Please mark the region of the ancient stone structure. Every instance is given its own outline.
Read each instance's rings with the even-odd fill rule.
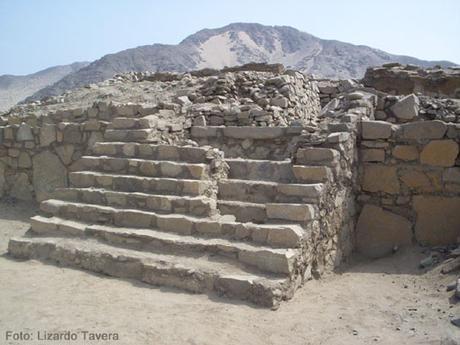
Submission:
[[[405,95],[418,92],[430,96],[435,96],[455,98],[460,98],[460,67],[452,67],[448,69],[437,68],[425,69],[412,65],[402,65],[398,63],[391,63],[379,67],[369,68],[366,72],[363,82],[365,86],[373,88],[377,90],[393,94]]]
[[[418,94],[392,95],[349,81],[330,93],[330,101],[320,109],[321,87],[304,75],[275,66],[255,65],[221,71],[206,70],[185,74],[128,74],[119,76],[103,85],[140,83],[147,93],[150,85],[161,91],[151,103],[119,103],[117,99],[99,100],[87,107],[71,108],[59,105],[58,98],[45,101],[31,110],[31,105],[16,108],[1,118],[0,137],[0,194],[7,197],[40,201],[41,214],[32,218],[29,236],[10,240],[9,253],[15,257],[48,260],[113,276],[136,279],[149,284],[172,286],[194,292],[211,292],[272,307],[293,296],[297,288],[310,279],[336,267],[355,249],[369,256],[378,257],[416,241],[425,245],[453,243],[460,235],[460,122],[454,106],[448,109],[456,115],[447,122],[443,114],[431,119],[424,110],[425,104],[455,104]]]

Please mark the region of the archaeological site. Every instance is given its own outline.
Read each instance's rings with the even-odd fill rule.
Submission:
[[[183,73],[151,72],[119,74],[108,80],[37,101],[15,106],[0,116],[0,195],[4,200],[38,202],[39,210],[30,220],[30,228],[24,236],[13,236],[8,243],[8,256],[15,259],[33,259],[68,268],[77,268],[108,276],[223,298],[274,310],[295,296],[299,290],[309,290],[309,284],[338,269],[356,253],[372,259],[385,257],[409,246],[455,249],[460,238],[460,68],[424,68],[396,63],[368,68],[363,79],[332,80],[315,78],[277,64],[250,63],[242,66],[222,69],[204,69]],[[450,260],[459,265],[456,251]]]

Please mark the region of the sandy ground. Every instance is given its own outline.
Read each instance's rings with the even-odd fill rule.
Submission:
[[[439,274],[439,267],[426,272],[417,268],[419,260],[423,257],[421,248],[409,248],[390,257],[371,262],[356,258],[339,273],[330,275],[318,281],[312,281],[299,290],[291,301],[283,303],[276,312],[213,296],[195,295],[172,289],[156,288],[136,282],[111,278],[73,269],[66,269],[34,261],[19,262],[11,259],[5,254],[8,238],[22,235],[28,228],[27,218],[36,211],[34,205],[0,203],[0,344],[150,344],[252,344],[287,344],[291,345],[302,344],[460,344],[460,329],[451,325],[449,319],[460,316],[460,308],[445,288],[456,276]],[[5,340],[7,331],[32,333],[36,337],[38,332],[68,331],[78,332],[78,341],[10,341]],[[83,341],[82,331],[118,333],[119,341]]]

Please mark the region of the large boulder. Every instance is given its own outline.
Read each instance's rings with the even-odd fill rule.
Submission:
[[[41,201],[51,197],[51,193],[58,187],[65,187],[67,184],[67,173],[66,169],[57,156],[48,151],[44,151],[34,156],[33,161],[33,184],[36,195],[37,201]]]
[[[413,94],[409,94],[411,95],[406,96],[401,99],[390,108],[394,115],[398,118],[404,120],[410,120],[414,118],[418,115],[419,107],[420,103],[418,97]]]
[[[425,196],[421,195],[414,197],[414,208],[416,212],[415,236],[417,241],[424,245],[443,245],[456,243],[457,239],[460,235],[460,197]]]
[[[402,246],[411,244],[412,240],[412,232],[411,223],[405,218],[401,216],[385,210],[382,208],[374,205],[366,204],[363,208],[359,217],[356,228],[356,245],[359,252],[371,258],[376,258],[384,256],[392,252],[394,246]]]

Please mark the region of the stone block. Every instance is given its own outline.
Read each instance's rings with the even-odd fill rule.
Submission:
[[[314,218],[314,209],[311,205],[303,204],[281,204],[277,203],[275,204],[266,204],[266,209],[267,217],[273,219],[279,219],[302,222],[309,220]]]
[[[390,137],[392,132],[392,124],[384,121],[362,121],[362,139],[386,139]]]
[[[137,145],[136,143],[127,143],[123,145],[122,150],[123,154],[128,157],[134,157],[136,153],[136,149]]]
[[[21,168],[30,168],[32,165],[32,161],[29,154],[27,152],[23,151],[19,154],[18,161],[18,167]]]
[[[40,133],[39,138],[40,142],[40,146],[45,147],[43,146],[48,146],[54,142],[56,141],[56,126],[51,124],[44,124],[40,129]]]
[[[137,125],[137,119],[133,118],[129,118],[119,117],[114,119],[113,118],[112,125],[114,129],[128,129],[135,128]]]
[[[453,140],[450,139],[446,140],[434,140],[427,144],[423,149],[420,155],[420,159],[421,163],[434,166],[449,167],[454,166],[457,157],[459,153],[459,145]]]
[[[277,246],[282,246],[288,248],[298,247],[303,236],[303,232],[302,232],[301,228],[291,227],[284,227],[280,226],[279,228],[275,227],[268,229],[267,241],[270,245]]]
[[[393,157],[399,159],[408,161],[417,160],[419,156],[418,150],[416,146],[408,145],[396,145],[392,152]]]
[[[188,219],[183,216],[175,215],[170,215],[157,218],[157,224],[158,228],[165,231],[169,231],[186,235],[191,235],[193,228],[193,223]]]
[[[114,109],[117,115],[122,116],[132,117],[138,113],[140,109],[140,105],[129,103],[125,103],[127,104],[120,104],[115,106]]]
[[[218,235],[222,233],[222,224],[216,221],[212,221],[202,220],[204,221],[197,222],[195,225],[195,229],[199,234],[212,235]]]
[[[240,139],[272,139],[277,138],[283,136],[284,132],[284,128],[280,127],[244,127],[232,126],[230,127],[224,127],[223,132],[224,136],[231,138]]]
[[[72,162],[72,158],[74,151],[74,146],[72,145],[63,145],[56,148],[56,152],[60,158],[62,162],[66,165],[68,165]]]
[[[433,187],[429,176],[420,170],[416,170],[413,168],[408,169],[404,169],[401,173],[401,180],[408,188],[413,189],[419,191],[426,191],[424,192],[434,191],[434,187]]]
[[[207,127],[193,126],[191,129],[191,136],[196,138],[200,138],[215,137],[217,136],[219,128],[213,127]]]
[[[25,173],[20,173],[15,176],[10,192],[10,195],[14,198],[21,200],[24,200],[29,201],[33,199],[32,192],[33,189],[29,181],[28,175]]]
[[[319,148],[313,147],[315,148],[299,148],[296,155],[298,164],[311,165],[309,164],[316,165],[334,165],[338,162],[340,155],[338,151],[332,149],[326,148]]]
[[[37,201],[41,201],[51,197],[52,193],[56,188],[65,187],[67,184],[67,173],[66,169],[57,156],[48,151],[43,151],[33,157],[33,184],[37,200]]]
[[[385,159],[385,150],[381,149],[365,149],[361,150],[361,158],[363,162],[383,162]]]
[[[16,140],[20,142],[25,141],[33,141],[34,139],[31,127],[27,124],[23,122],[19,127],[17,132],[16,135]]]
[[[391,166],[387,166],[380,164],[366,164],[364,167],[364,173],[362,185],[362,190],[370,192],[382,192],[392,194],[396,194],[400,192],[400,187],[397,175],[397,171],[396,167]]]
[[[4,127],[4,131],[3,136],[4,134],[4,140],[14,140],[14,127],[12,126],[6,126],[8,127]]]
[[[460,235],[460,197],[426,196],[420,195],[414,197],[413,204],[416,213],[415,236],[417,241],[422,244],[434,246],[439,245],[453,244],[457,243],[457,239]]]
[[[359,217],[356,228],[356,240],[357,250],[368,257],[377,258],[391,253],[394,247],[399,246],[410,245],[412,240],[412,225],[407,219],[399,215],[387,211],[380,207],[368,204],[365,204]]]
[[[63,131],[63,140],[65,143],[74,144],[81,143],[82,139],[82,134],[80,130],[80,126],[78,124],[68,123],[64,126]]]
[[[272,98],[270,101],[271,105],[277,106],[283,108],[287,108],[289,105],[289,101],[286,97],[280,96],[278,97]]]
[[[397,118],[404,120],[410,120],[418,116],[419,106],[419,101],[418,97],[413,94],[411,94],[404,97],[394,104],[390,109]]]
[[[144,228],[150,228],[153,221],[153,217],[151,213],[134,210],[124,210],[121,212],[114,212],[113,217],[115,224],[119,226],[135,227]]]
[[[0,163],[0,198],[4,195],[5,189],[5,166],[1,161]]]
[[[84,131],[99,131],[101,128],[101,122],[96,119],[90,119],[84,123]]]
[[[436,139],[441,139],[447,131],[447,127],[445,123],[441,121],[436,120],[432,121],[423,121],[405,124],[401,125],[396,133],[397,139],[406,140],[413,140]]]
[[[333,177],[330,169],[324,166],[314,166],[310,167],[304,166],[299,166],[293,165],[292,168],[294,174],[297,181],[302,182],[324,182],[329,180]]]
[[[445,169],[443,173],[443,181],[446,183],[451,183],[460,184],[460,168],[447,168],[449,169]]]
[[[181,96],[177,97],[177,102],[182,106],[183,106],[187,107],[192,105],[192,103],[188,97],[189,96],[183,95],[185,96]]]

